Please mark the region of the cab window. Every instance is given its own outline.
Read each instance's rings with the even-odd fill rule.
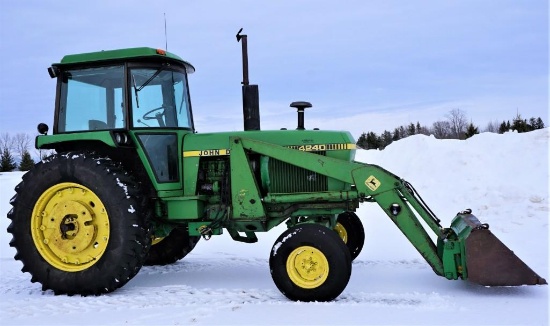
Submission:
[[[57,124],[58,132],[91,131],[124,128],[125,124],[123,89],[124,73],[124,66],[115,66],[68,70],[63,72],[61,80],[61,91],[59,112]]]
[[[131,97],[132,123],[135,128],[192,128],[185,72],[177,70],[173,70],[164,66],[159,68],[135,68],[130,70],[131,88]]]

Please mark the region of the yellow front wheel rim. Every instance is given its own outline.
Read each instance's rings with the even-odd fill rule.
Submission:
[[[336,223],[336,224],[333,230],[336,231],[336,232],[341,239],[347,244],[348,240],[348,236],[347,231],[344,226],[340,223]]]
[[[109,218],[105,206],[96,194],[87,187],[74,183],[67,182],[57,184],[44,191],[34,206],[31,218],[31,233],[34,243],[40,254],[50,265],[60,270],[68,272],[76,272],[84,270],[95,264],[105,252],[109,241],[110,231]]]
[[[287,272],[290,279],[293,283],[302,288],[309,289],[317,288],[327,280],[329,272],[329,266],[328,261],[324,254],[317,248],[309,246],[300,246],[291,252],[287,259],[286,266]]]

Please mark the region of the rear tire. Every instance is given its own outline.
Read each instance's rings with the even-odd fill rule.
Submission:
[[[15,188],[16,194],[10,202],[14,206],[7,216],[12,221],[7,231],[13,235],[10,245],[18,250],[15,258],[23,263],[22,271],[31,273],[31,282],[40,282],[44,291],[50,289],[56,294],[97,295],[110,292],[124,285],[137,274],[143,264],[150,245],[150,225],[151,211],[137,183],[117,164],[108,158],[89,152],[70,152],[55,155],[39,163],[23,176],[23,181]]]
[[[278,289],[288,298],[295,301],[331,301],[340,295],[347,285],[351,274],[351,259],[349,251],[344,243],[337,234],[323,226],[315,224],[301,224],[293,227],[285,231],[277,240],[272,249],[269,262],[271,274],[274,282]]]
[[[351,212],[344,212],[339,215],[337,219],[337,223],[334,229],[342,240],[344,241],[350,252],[352,260],[355,260],[360,253],[364,245],[365,237],[365,233],[364,228],[360,219],[355,213]]]
[[[200,239],[200,236],[189,236],[188,231],[186,227],[177,227],[172,230],[169,235],[156,242],[154,240],[144,264],[148,266],[161,265],[166,265],[174,263],[177,261],[182,259],[193,250],[195,246]]]

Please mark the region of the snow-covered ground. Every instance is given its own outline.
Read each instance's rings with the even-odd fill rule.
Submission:
[[[31,283],[29,274],[20,273],[21,263],[13,259],[15,252],[9,245],[11,235],[7,233],[9,201],[23,173],[0,173],[0,325],[80,325],[103,324],[192,325],[208,324],[263,325],[357,325],[361,324],[428,325],[548,325],[548,286],[531,286],[488,288],[462,281],[450,281],[436,275],[408,241],[375,204],[363,204],[357,213],[363,219],[366,232],[366,244],[360,256],[354,261],[351,279],[346,289],[335,301],[327,303],[306,303],[290,301],[280,293],[272,282],[268,267],[268,257],[271,246],[283,229],[279,228],[260,235],[257,244],[245,244],[232,241],[226,234],[199,243],[191,254],[174,265],[162,267],[144,267],[137,276],[122,288],[110,294],[97,297],[56,296],[50,291],[42,292],[40,285]],[[446,227],[458,211],[468,208],[483,222],[489,223],[492,231],[537,273],[549,281],[548,266],[549,178],[548,157],[550,128],[527,133],[481,134],[465,141],[445,140],[419,135],[395,142],[383,151],[357,151],[357,160],[380,165],[411,182]]]

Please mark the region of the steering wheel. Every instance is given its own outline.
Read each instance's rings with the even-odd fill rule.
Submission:
[[[145,113],[142,118],[145,120],[159,120],[156,118],[160,115],[161,116],[165,113],[159,113],[153,116],[150,116],[150,114],[156,111],[158,111],[164,109],[164,106],[160,106],[160,107],[155,108]]]

